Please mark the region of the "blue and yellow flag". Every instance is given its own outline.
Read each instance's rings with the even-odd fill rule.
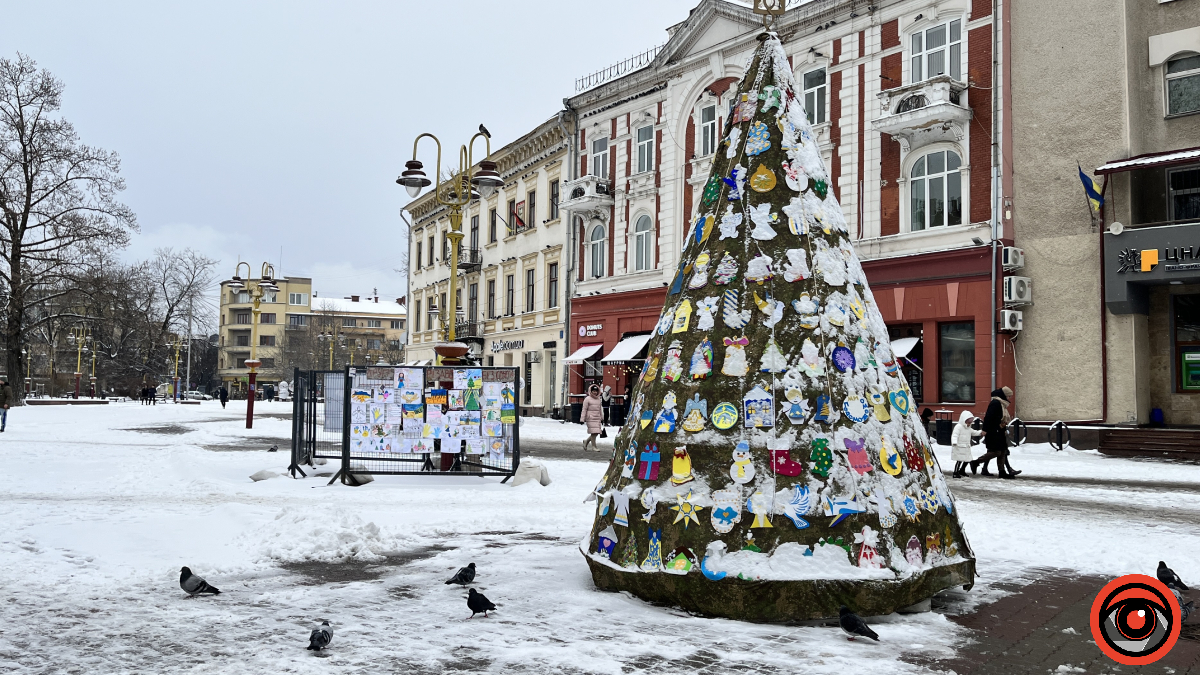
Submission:
[[[1086,195],[1094,210],[1099,213],[1103,207],[1104,199],[1094,180],[1085,174],[1080,166],[1077,164],[1080,179],[1083,184]]]

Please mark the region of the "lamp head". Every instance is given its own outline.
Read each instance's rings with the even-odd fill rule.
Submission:
[[[242,280],[238,275],[234,275],[227,285],[231,290],[238,291],[242,290],[246,287]]]
[[[480,166],[472,180],[472,184],[483,198],[489,198],[494,194],[497,189],[503,185],[503,181],[498,173],[495,162],[488,160],[484,160],[480,162]]]
[[[410,197],[416,198],[424,188],[432,184],[423,170],[423,163],[416,159],[406,162],[406,169],[397,180],[396,182],[406,188]]]

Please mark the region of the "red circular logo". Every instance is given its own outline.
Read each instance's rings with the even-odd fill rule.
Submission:
[[[1144,665],[1158,661],[1172,649],[1178,638],[1182,621],[1178,605],[1171,590],[1155,578],[1137,573],[1120,577],[1108,583],[1099,593],[1093,603],[1089,617],[1089,623],[1095,642],[1105,654],[1116,662],[1127,665]]]

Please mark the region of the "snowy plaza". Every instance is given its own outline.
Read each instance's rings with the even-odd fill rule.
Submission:
[[[1009,482],[979,477],[952,481],[964,528],[978,559],[979,577],[972,591],[950,590],[934,598],[934,611],[872,619],[883,642],[847,641],[836,626],[765,625],[699,617],[595,588],[579,549],[596,507],[583,501],[604,472],[612,445],[586,455],[580,450],[581,426],[528,419],[520,428],[526,453],[547,466],[552,484],[501,485],[500,479],[459,476],[382,476],[362,487],[327,486],[328,477],[250,481],[250,473],[286,470],[291,404],[261,404],[254,430],[244,430],[244,403],[141,406],[130,402],[98,406],[27,407],[12,413],[0,444],[8,455],[0,506],[0,580],[6,596],[0,607],[0,671],[21,673],[442,672],[616,673],[655,672],[681,665],[702,673],[938,672],[926,664],[971,654],[971,633],[951,620],[1047,576],[1149,574],[1164,557],[1185,580],[1200,578],[1200,564],[1191,553],[1200,543],[1200,466],[1105,457],[1093,452],[1029,445],[1016,449],[1012,462],[1033,479]],[[464,589],[442,583],[467,562],[477,563],[476,586],[500,607],[490,618],[469,620]],[[185,564],[223,590],[220,596],[190,599],[178,588],[178,569]],[[318,655],[303,650],[313,623],[328,619],[337,631],[331,649]],[[1045,639],[1084,644],[1099,664],[1086,623]],[[1052,665],[1086,668],[1061,672],[1115,672],[1064,659]],[[940,464],[948,462],[946,448],[937,449]]]

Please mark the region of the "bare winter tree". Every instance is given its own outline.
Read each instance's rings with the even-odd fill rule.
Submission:
[[[137,229],[136,215],[115,197],[125,186],[119,174],[120,160],[115,153],[82,144],[72,125],[58,116],[64,84],[28,57],[19,54],[15,60],[0,59],[0,258],[0,280],[7,292],[3,330],[7,373],[15,383],[25,376],[21,351],[31,322],[50,322],[55,317],[45,314],[35,319],[29,311],[32,303],[53,304],[54,296],[78,271],[85,254],[126,246],[130,232]],[[13,387],[14,394],[22,395],[21,387]]]

